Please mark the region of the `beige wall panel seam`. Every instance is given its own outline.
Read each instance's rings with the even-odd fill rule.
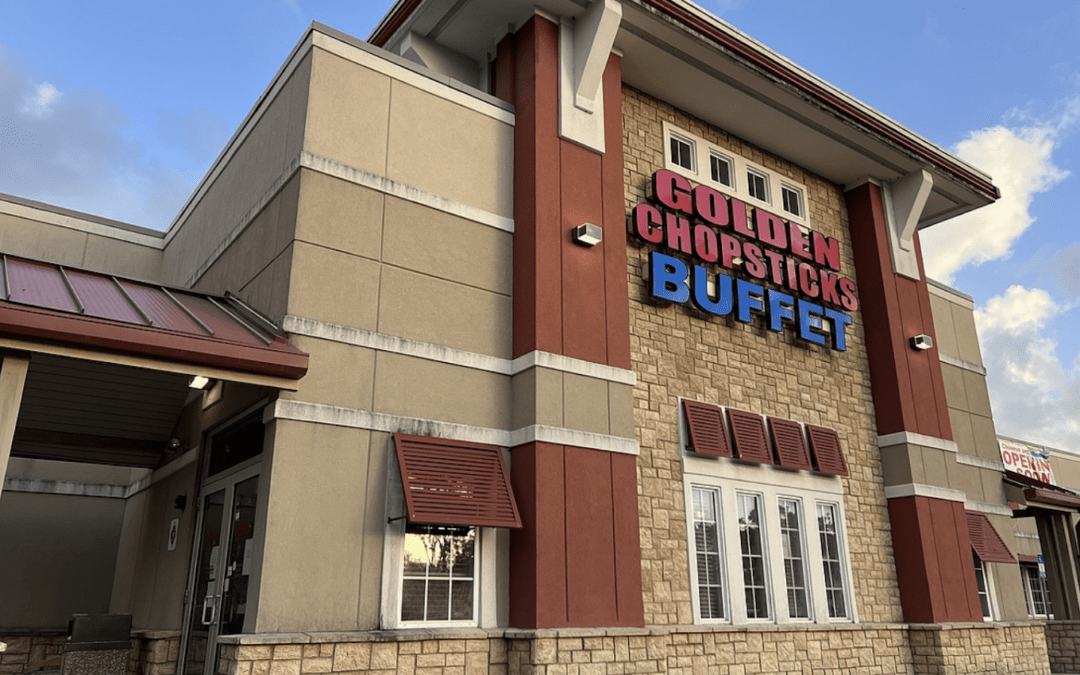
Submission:
[[[316,32],[314,36],[314,46],[354,63],[388,76],[393,79],[409,85],[478,113],[509,125],[515,125],[515,114],[496,105],[484,101],[466,92],[359,48],[345,43],[335,38]]]
[[[625,385],[635,386],[637,379],[633,371],[613,367],[540,351],[534,351],[512,360],[452,348],[366,330],[327,323],[292,315],[285,315],[282,328],[288,333],[348,344],[380,351],[408,356],[505,375],[512,376],[536,368],[544,368]]]
[[[639,448],[637,440],[556,427],[534,425],[511,431],[352,409],[306,402],[279,399],[265,408],[264,420],[280,419],[348,427],[388,433],[405,433],[509,447],[514,447],[533,442],[545,442],[638,456]]]
[[[955,453],[959,451],[957,445],[954,441],[925,435],[908,432],[899,432],[877,437],[878,448],[883,448],[906,444],[936,449]]]
[[[217,158],[192,195],[184,205],[164,236],[164,245],[167,247],[187,219],[192,213],[239,149],[265,113],[269,110],[280,91],[287,85],[292,75],[311,50],[311,34],[309,33],[295,48],[231,139],[226,143],[225,148]]]
[[[996,471],[1001,472],[1005,472],[1005,466],[1003,462],[985,459],[969,455],[958,453],[956,457],[957,463]]]
[[[1013,517],[1013,510],[1007,506],[992,503],[975,501],[965,501],[964,506],[965,510],[980,512],[986,514],[996,515],[1008,517]]]
[[[987,375],[987,370],[983,366],[955,357],[953,357],[943,353],[939,353],[939,360],[943,363],[950,365],[985,376]]]
[[[190,289],[212,266],[225,252],[231,244],[237,240],[265,207],[273,200],[298,170],[301,164],[300,157],[295,157],[282,173],[242,217],[238,223],[230,230],[209,255],[183,284]]]
[[[161,250],[165,247],[163,237],[131,231],[107,224],[35,208],[3,200],[0,200],[0,214],[5,214],[28,220],[61,227],[72,230],[127,242],[157,250]]]
[[[967,502],[966,495],[963,491],[936,486],[914,483],[884,487],[884,492],[887,499],[892,499],[915,496],[926,497],[950,501]]]
[[[393,180],[389,178],[343,164],[319,155],[305,151],[300,154],[300,165],[306,168],[427,207],[503,231],[510,233],[514,233],[514,223],[512,219]]]
[[[150,474],[128,486],[125,497],[130,497],[168,478],[196,462],[200,446],[196,445],[188,450],[179,458],[154,471]]]
[[[122,485],[36,479],[14,478],[5,478],[3,482],[3,492],[10,492],[78,496],[123,499],[127,497],[130,486]]]

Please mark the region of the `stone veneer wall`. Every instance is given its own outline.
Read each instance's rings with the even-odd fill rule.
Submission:
[[[825,626],[735,628],[669,627],[646,629],[606,629],[418,631],[355,633],[323,633],[224,637],[218,675],[303,675],[307,673],[331,673],[341,675],[626,675],[638,674],[687,675],[964,675],[1046,675],[1050,672],[1040,622],[1007,624],[970,624],[959,626],[884,624]]]
[[[683,625],[693,623],[688,544],[678,431],[679,396],[833,428],[839,432],[851,475],[844,479],[847,541],[851,560],[854,598],[861,621],[890,623],[902,620],[879,452],[861,313],[853,312],[846,352],[800,345],[789,330],[782,334],[701,314],[688,306],[660,306],[649,299],[644,277],[649,247],[630,244],[628,254],[633,368],[636,374],[635,417],[641,447],[639,500],[645,615],[646,625]],[[810,227],[841,242],[841,274],[856,279],[845,204],[841,188],[683,113],[669,105],[628,87],[623,88],[626,212],[645,200],[645,187],[653,172],[664,167],[663,119],[805,186]]]
[[[0,634],[0,642],[6,643],[6,650],[0,653],[0,675],[18,675],[27,672],[27,668],[42,669],[50,671],[60,671],[66,642],[66,631],[39,631],[14,635]],[[180,631],[154,631],[138,630],[133,632],[131,649],[127,657],[126,669],[127,675],[175,675],[179,651]]]
[[[1045,636],[1051,673],[1075,673],[1080,672],[1080,621],[1052,621],[1047,622],[1045,628]]]

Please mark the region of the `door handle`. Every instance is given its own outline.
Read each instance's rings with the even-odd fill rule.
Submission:
[[[216,610],[216,603],[212,594],[205,597],[202,609],[201,621],[204,626],[210,626],[214,621]]]

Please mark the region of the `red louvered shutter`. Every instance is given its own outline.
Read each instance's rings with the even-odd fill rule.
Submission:
[[[734,443],[734,452],[736,457],[743,460],[768,464],[773,464],[772,454],[767,442],[763,418],[759,415],[745,411],[728,409],[728,419],[731,426]]]
[[[1006,545],[995,530],[985,514],[971,511],[965,511],[967,519],[969,537],[972,547],[983,562],[991,562],[1016,563]]]
[[[813,456],[814,469],[822,472],[845,476],[849,475],[846,463],[841,447],[838,435],[835,430],[811,425],[807,425],[807,431],[810,441],[810,446]]]
[[[400,471],[406,506],[406,517],[410,523],[433,525],[477,526],[517,528],[522,526],[501,450],[494,446],[395,433],[393,437]]]
[[[722,410],[717,406],[684,399],[683,404],[690,440],[690,446],[695,453],[727,457],[731,457],[732,453],[728,440],[723,418]]]
[[[789,420],[769,417],[768,422],[773,442],[773,446],[778,464],[785,467],[812,470],[808,447],[800,423]]]

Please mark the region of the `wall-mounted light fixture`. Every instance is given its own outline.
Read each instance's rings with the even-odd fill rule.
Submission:
[[[574,241],[579,244],[591,247],[599,244],[602,240],[602,229],[597,225],[590,223],[584,223],[573,229]]]
[[[931,336],[924,334],[914,336],[910,340],[910,344],[912,348],[921,351],[931,349],[933,346],[933,340]]]
[[[201,390],[206,389],[210,382],[209,378],[205,376],[194,376],[189,383],[189,387],[193,389],[197,389]]]
[[[178,495],[174,497],[174,508],[182,512],[186,509],[187,499],[187,495]]]

